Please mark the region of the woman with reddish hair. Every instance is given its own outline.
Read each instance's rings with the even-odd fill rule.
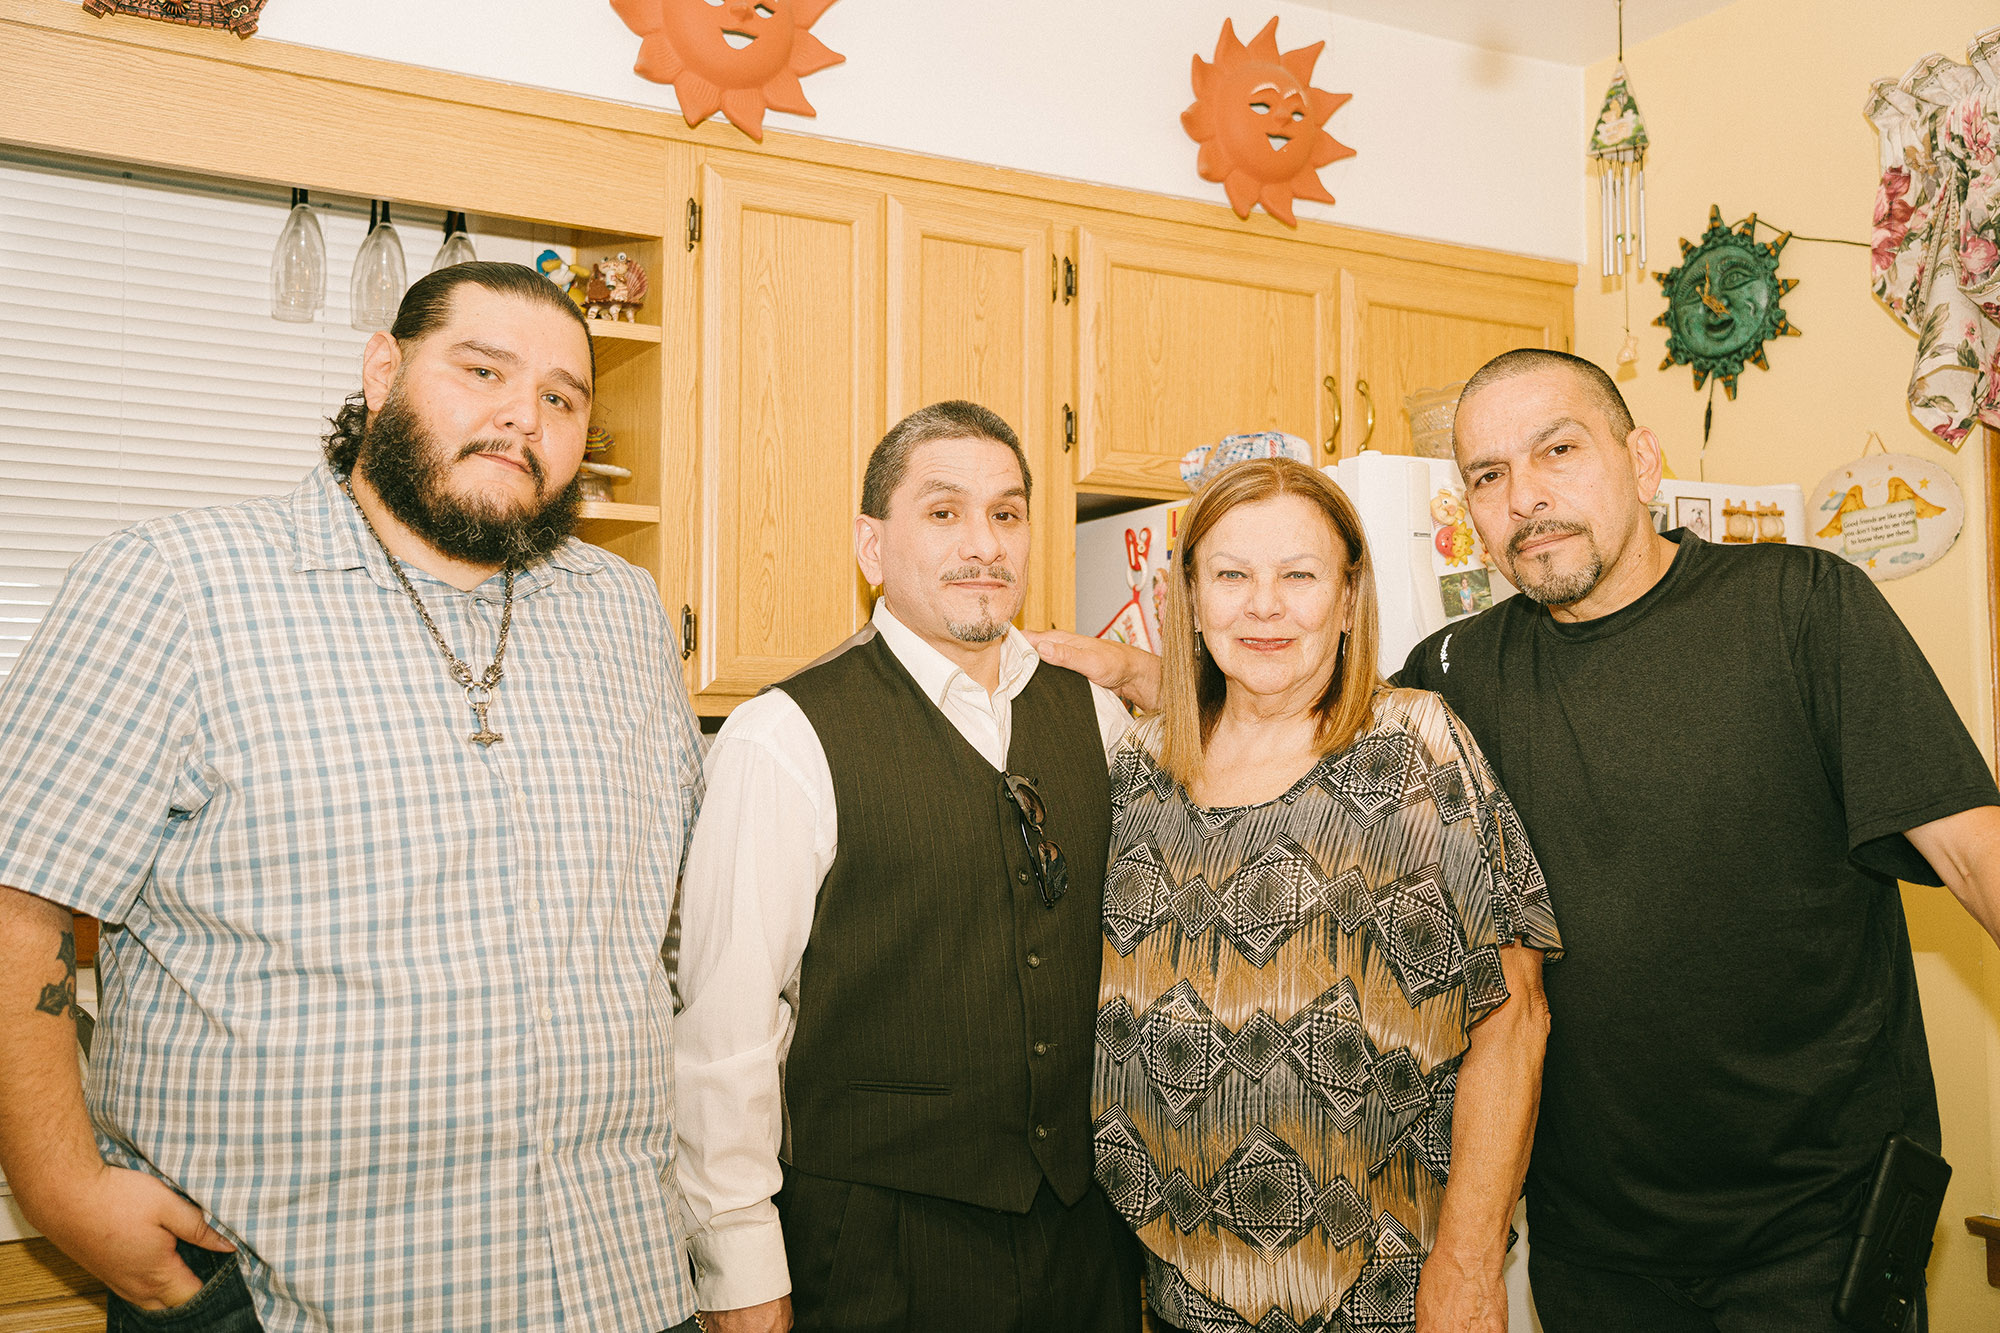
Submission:
[[[1542,877],[1512,808],[1471,738],[1434,693],[1387,688],[1378,675],[1376,585],[1361,524],[1350,500],[1319,471],[1275,457],[1224,467],[1193,500],[1167,578],[1160,708],[1127,745],[1113,782],[1112,862],[1104,890],[1105,953],[1095,1071],[1097,1177],[1147,1249],[1149,1301],[1162,1320],[1183,1329],[1506,1329],[1501,1267],[1531,1142],[1547,1020],[1539,986],[1543,959],[1561,950]]]

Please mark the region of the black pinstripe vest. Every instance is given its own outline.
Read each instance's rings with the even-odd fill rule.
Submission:
[[[798,1021],[784,1071],[791,1164],[813,1174],[1025,1212],[1044,1177],[1065,1204],[1081,1199],[1091,1181],[1090,1081],[1102,946],[1100,912],[1109,830],[1109,781],[1089,689],[1082,677],[1043,663],[1013,704],[1008,771],[1034,779],[1048,809],[1047,836],[1061,847],[1069,867],[1069,891],[1052,910],[1041,901],[1016,814],[998,774],[924,694],[870,625],[827,657],[777,686],[795,700],[819,736],[831,771],[837,806],[837,855],[821,887],[801,968]]]

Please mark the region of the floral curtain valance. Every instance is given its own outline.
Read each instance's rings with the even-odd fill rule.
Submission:
[[[1935,53],[1916,63],[1901,79],[1876,81],[1865,112],[1879,132],[1883,169],[1874,212],[1871,273],[1874,292],[1919,336],[1918,351],[1907,394],[1916,421],[1955,451],[1978,422],[2000,428],[2000,157],[2000,26],[1975,36],[1965,65]]]

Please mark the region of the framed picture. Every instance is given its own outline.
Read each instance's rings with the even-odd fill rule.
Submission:
[[[1704,541],[1713,540],[1712,500],[1705,497],[1679,496],[1674,499],[1675,526],[1683,527]]]
[[[1489,609],[1493,603],[1489,576],[1484,568],[1475,568],[1468,571],[1443,576],[1439,580],[1440,592],[1445,616],[1448,621]]]

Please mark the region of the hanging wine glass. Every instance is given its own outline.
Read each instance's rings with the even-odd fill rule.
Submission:
[[[477,257],[466,227],[465,214],[461,212],[448,212],[444,224],[445,239],[430,266],[430,272],[461,263],[476,261]]]
[[[350,287],[350,321],[353,328],[363,331],[387,330],[393,325],[402,298],[408,284],[406,263],[399,237],[390,221],[390,205],[384,201],[371,206],[371,228],[356,257]]]
[[[292,207],[275,246],[270,268],[271,314],[276,320],[309,324],[324,304],[326,281],[326,251],[321,227],[307,200],[307,191],[295,188],[292,192]]]

